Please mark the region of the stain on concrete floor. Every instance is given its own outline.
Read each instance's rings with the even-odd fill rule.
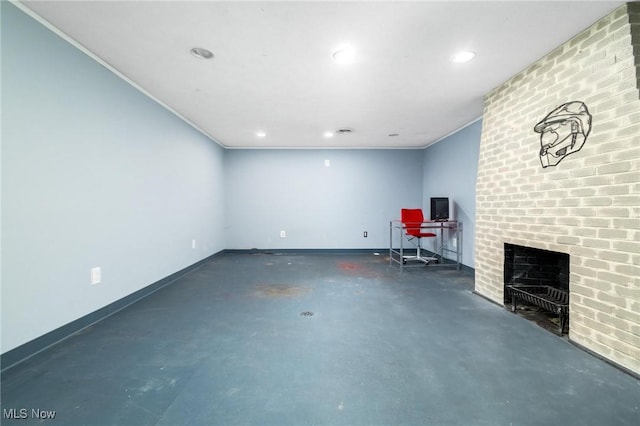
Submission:
[[[280,284],[260,284],[256,286],[256,290],[254,294],[258,297],[269,298],[290,298],[303,296],[311,291],[311,287],[307,286],[286,285]]]

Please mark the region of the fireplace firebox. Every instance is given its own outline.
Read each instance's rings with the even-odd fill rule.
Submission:
[[[568,332],[569,320],[569,254],[562,253],[504,243],[504,298],[505,307],[510,307],[511,311],[528,318],[548,329],[555,330],[560,335]]]

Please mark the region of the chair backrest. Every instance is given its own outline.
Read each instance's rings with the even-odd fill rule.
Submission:
[[[423,212],[422,209],[401,209],[401,222],[405,225],[407,234],[417,236],[421,233],[421,225],[424,220]]]

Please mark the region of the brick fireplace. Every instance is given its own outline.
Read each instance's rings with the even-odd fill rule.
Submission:
[[[505,304],[505,247],[517,246],[563,254],[568,256],[569,340],[640,375],[640,1],[622,6],[486,95],[476,192],[475,279],[476,292],[500,304]]]
[[[569,255],[562,253],[509,244],[505,244],[504,251],[504,281],[505,285],[529,285],[550,286],[565,291],[569,291]]]
[[[552,329],[561,335],[567,332],[569,312],[568,308],[569,296],[569,254],[562,253],[509,244],[504,244],[504,303],[514,312],[531,320],[548,329]]]

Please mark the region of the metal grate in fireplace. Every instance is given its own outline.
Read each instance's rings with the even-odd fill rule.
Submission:
[[[538,307],[547,312],[558,315],[558,325],[557,332],[559,335],[568,332],[568,317],[569,311],[568,296],[568,292],[563,291],[549,286],[541,286],[527,285],[525,286],[511,285],[506,286],[511,298],[511,310],[515,313],[518,309],[517,305],[519,301]]]
[[[540,325],[561,335],[568,332],[569,316],[569,255],[567,254],[508,244],[505,244],[504,274],[505,280],[504,284],[505,306],[510,306],[513,312],[534,321]]]

